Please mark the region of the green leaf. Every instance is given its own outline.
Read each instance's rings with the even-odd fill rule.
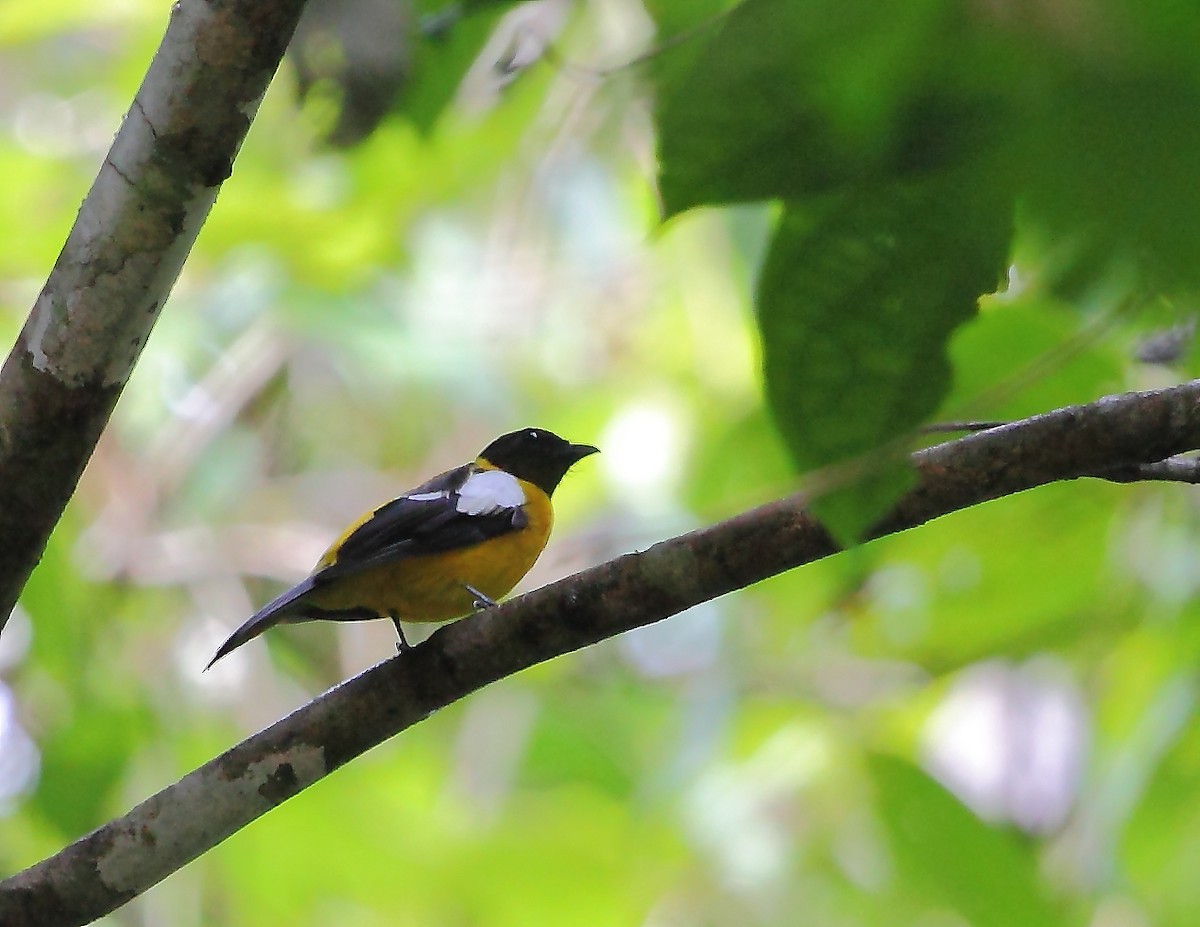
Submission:
[[[454,97],[465,75],[483,48],[502,15],[516,5],[514,0],[491,0],[487,2],[449,4],[442,0],[421,0],[415,5],[421,18],[413,46],[412,80],[400,99],[398,113],[410,121],[423,133],[428,133]]]
[[[808,205],[789,204],[783,213],[759,281],[758,304],[767,400],[796,464],[807,470],[850,461],[905,434],[936,409],[950,382],[945,344],[956,326],[974,315],[978,297],[996,288],[1005,269],[1011,230],[1011,204],[1004,195],[983,191],[977,177],[961,176],[911,184],[900,183],[827,197]],[[863,480],[817,499],[813,509],[842,543],[854,542],[905,487],[906,462],[881,462]]]
[[[1050,902],[1038,876],[1037,860],[1029,847],[1018,842],[1012,835],[983,823],[946,790],[913,765],[894,757],[876,755],[870,759],[868,767],[879,794],[879,809],[901,878],[923,887],[931,897],[955,908],[973,927],[1038,927],[1061,924],[1065,921]]]
[[[736,0],[646,0],[644,5],[656,24],[655,44],[649,51],[648,63],[650,75],[660,94],[678,84],[702,55],[720,27],[722,13],[737,5]]]
[[[702,27],[714,17],[725,11],[737,6],[738,0],[645,0],[644,6],[655,22],[658,32],[657,39],[659,43],[666,41],[670,42],[679,41],[688,30]]]
[[[1193,153],[1200,147],[1200,123],[1193,117],[1200,105],[1200,89],[1194,81],[1156,73],[1130,77],[1086,72],[1062,79],[1052,99],[1039,106],[1011,158],[1025,165],[1029,175],[1026,203],[1030,217],[1050,231],[1051,242],[1073,242],[1080,252],[1074,266],[1060,270],[1068,279],[1056,288],[1070,299],[1086,291],[1072,276],[1089,282],[1103,276],[1114,262],[1118,268],[1133,266],[1148,290],[1200,287],[1200,234],[1194,219],[1200,208],[1200,184],[1196,184]]]
[[[960,161],[965,151],[974,149],[994,107],[980,104],[986,97],[961,81],[937,79],[945,47],[960,44],[960,32],[944,0],[918,0],[885,10],[866,0],[820,0],[803,4],[787,0],[747,0],[725,19],[717,35],[706,43],[687,74],[659,91],[660,181],[667,216],[699,204],[807,196],[852,181],[913,173]]]

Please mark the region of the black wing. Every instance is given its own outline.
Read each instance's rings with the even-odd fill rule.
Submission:
[[[474,545],[525,526],[527,519],[521,508],[505,508],[488,514],[472,515],[458,511],[459,490],[475,470],[472,465],[466,465],[440,475],[381,507],[346,536],[338,547],[334,561],[313,574],[313,580],[322,584],[335,578],[401,559],[432,554]]]

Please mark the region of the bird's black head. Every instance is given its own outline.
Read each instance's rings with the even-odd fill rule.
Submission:
[[[500,436],[481,452],[480,457],[493,465],[537,486],[550,496],[569,468],[580,459],[598,452],[598,448],[590,445],[570,443],[550,431],[538,428],[527,428]]]

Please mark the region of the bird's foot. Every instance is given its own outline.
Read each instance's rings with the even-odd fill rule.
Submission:
[[[472,586],[468,584],[464,584],[464,588],[470,593],[473,598],[473,607],[477,610],[494,607],[497,603],[487,595]]]
[[[411,649],[411,645],[407,641],[398,615],[394,613],[389,613],[388,617],[392,620],[398,636],[396,646],[398,653],[404,653]]]

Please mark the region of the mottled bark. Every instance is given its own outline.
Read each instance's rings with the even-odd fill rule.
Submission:
[[[165,37],[104,161],[52,271],[0,373],[0,629],[5,622],[68,501],[223,182],[294,29],[304,0],[181,0],[174,5]]]

